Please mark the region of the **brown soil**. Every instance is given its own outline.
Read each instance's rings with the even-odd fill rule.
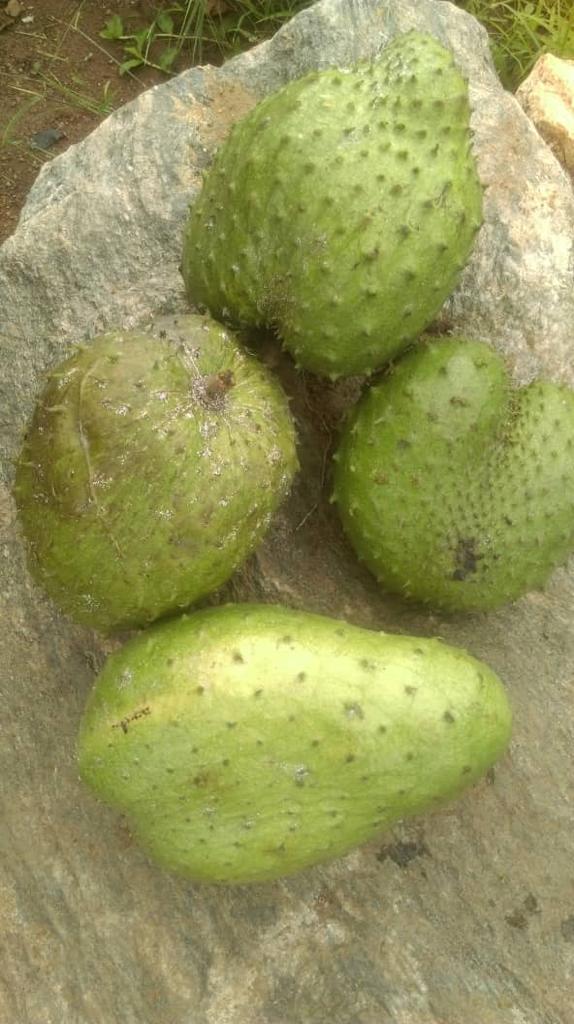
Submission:
[[[99,34],[112,14],[118,14],[130,30],[144,27],[152,21],[154,8],[161,8],[162,3],[153,4],[143,0],[30,0],[19,0],[21,9],[14,18],[7,12],[19,8],[15,0],[0,0],[0,242],[13,232],[29,189],[43,164],[85,136],[112,110],[131,100],[146,88],[166,79],[164,74],[151,68],[138,68],[131,74],[120,76],[118,66],[124,57],[121,44],[101,38]],[[30,140],[36,133],[51,129],[63,136],[47,149],[36,149]],[[190,53],[182,53],[173,69],[179,71],[191,63]],[[73,97],[66,89],[76,91]]]

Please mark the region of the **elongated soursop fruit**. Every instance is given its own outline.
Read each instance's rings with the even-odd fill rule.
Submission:
[[[284,394],[265,368],[243,350],[227,329],[203,316],[160,317],[147,332],[111,332],[82,347],[49,374],[18,462],[14,492],[29,551],[30,572],[62,609],[81,623],[107,631],[144,625],[160,616],[188,606],[223,583],[253,550],[288,490],[296,465],[294,430]]]
[[[334,494],[346,531],[362,559],[387,589],[450,611],[489,610],[543,585],[574,548],[574,391],[541,380],[521,389],[511,387],[501,358],[485,344],[454,338],[433,342],[404,357],[383,381],[369,390],[352,413],[338,450]]]
[[[279,877],[342,854],[380,832],[398,818],[420,812],[454,797],[477,780],[503,753],[510,735],[510,712],[504,689],[492,670],[466,653],[435,640],[380,634],[325,617],[273,606],[234,605],[205,611],[154,626],[109,658],[95,685],[82,722],[78,748],[81,777],[105,801],[121,810],[152,857],[168,868],[205,882],[246,883]]]
[[[482,216],[482,191],[471,150],[467,87],[450,53],[432,36],[412,31],[394,40],[376,61],[350,71],[332,70],[311,73],[267,98],[234,127],[206,175],[202,191],[190,211],[185,235],[182,271],[190,301],[207,306],[216,317],[241,323],[274,326],[300,366],[331,376],[369,372],[402,351],[434,317],[454,287],[469,256]]]

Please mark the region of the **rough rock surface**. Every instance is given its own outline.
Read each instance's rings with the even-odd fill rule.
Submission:
[[[521,105],[574,181],[574,61],[561,59],[546,53],[537,62],[531,73],[517,90],[516,97]]]
[[[311,68],[351,63],[374,54],[397,32],[413,27],[430,31],[453,49],[470,78],[478,159],[487,190],[486,219],[471,265],[440,323],[496,344],[522,381],[537,371],[574,383],[574,199],[567,176],[514,99],[495,80],[483,30],[449,3],[421,0],[324,0],[286,26],[273,40],[215,70],[193,70],[151,91],[107,120],[91,137],[45,167],[33,189],[16,233],[0,250],[0,429],[6,462],[0,509],[1,534],[2,844],[0,1020],[15,1024],[434,1024],[571,1024],[574,963],[573,794],[570,759],[574,741],[574,575],[560,570],[548,588],[494,614],[446,619],[411,610],[381,594],[353,557],[328,501],[329,459],[342,409],[356,393],[351,382],[335,388],[296,372],[267,338],[253,345],[276,368],[292,398],[301,438],[302,473],[264,546],[224,592],[226,597],[279,601],[379,628],[442,637],[490,663],[507,683],[516,718],[512,751],[487,781],[453,807],[392,831],[346,858],[285,882],[229,891],[190,885],[151,866],[113,813],[96,804],[77,779],[73,750],[81,708],[106,647],[98,637],[60,618],[27,577],[9,489],[11,462],[45,370],[72,343],[111,325],[134,326],[159,309],[175,309],[183,302],[178,262],[185,209],[199,188],[201,171],[232,120],[265,93]]]

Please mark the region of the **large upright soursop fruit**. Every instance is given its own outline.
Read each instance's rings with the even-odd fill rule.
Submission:
[[[58,605],[76,621],[106,631],[145,625],[162,615],[186,607],[222,584],[254,549],[287,491],[296,467],[294,431],[285,396],[265,368],[242,348],[228,331],[208,318],[197,316],[159,317],[147,332],[117,332],[101,335],[52,371],[38,404],[18,462],[14,492],[28,546],[30,571]]]
[[[574,548],[574,391],[552,383],[537,381],[521,389],[511,387],[501,358],[485,344],[451,338],[432,342],[405,356],[387,376],[364,395],[346,426],[336,458],[334,495],[346,530],[359,555],[388,589],[448,611],[491,610],[543,584]]]
[[[215,316],[239,323],[274,326],[299,365],[328,376],[369,372],[402,351],[434,317],[455,286],[481,223],[482,191],[471,150],[468,91],[450,52],[431,36],[412,31],[394,40],[376,61],[350,71],[332,70],[311,73],[267,98],[234,127],[209,168],[200,195],[191,208],[185,234],[182,271],[190,301],[207,306]]]
[[[504,689],[492,670],[466,653],[435,640],[380,634],[324,617],[273,606],[239,605],[207,610],[152,627],[107,660],[86,708],[79,739],[80,775],[100,798],[120,810],[153,858],[167,868],[204,882],[235,883],[255,882],[286,875],[337,856],[379,833],[398,818],[418,813],[453,798],[477,780],[504,753],[510,734],[510,712]]]

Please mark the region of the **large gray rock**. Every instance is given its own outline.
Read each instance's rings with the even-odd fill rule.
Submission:
[[[147,93],[108,119],[92,136],[43,168],[16,231],[0,250],[0,411],[5,462],[0,512],[2,565],[0,655],[2,690],[2,972],[0,1020],[9,1024],[497,1024],[570,1024],[574,967],[573,788],[574,575],[563,569],[546,589],[490,616],[439,619],[388,600],[355,562],[326,499],[329,453],[351,386],[332,387],[294,371],[269,340],[257,343],[292,395],[301,438],[302,473],[268,540],[221,596],[281,601],[376,627],[443,637],[489,662],[506,680],[515,712],[515,737],[510,754],[488,780],[454,806],[390,833],[346,858],[282,883],[230,890],[193,886],[152,867],[115,815],[97,804],[78,782],[73,747],[79,718],[95,670],[112,644],[64,620],[29,582],[10,495],[11,463],[46,368],[60,358],[68,345],[112,325],[133,326],[156,311],[183,305],[178,266],[183,218],[211,154],[233,120],[267,92],[308,70],[372,57],[399,31],[425,28],[451,47],[470,78],[476,147],[487,192],[485,226],[458,292],[445,310],[442,323],[490,341],[505,353],[520,380],[539,372],[574,382],[574,200],[567,177],[512,97],[502,91],[492,71],[485,34],[472,19],[447,3],[422,0],[325,0],[287,25],[273,40],[217,69],[193,70]]]

